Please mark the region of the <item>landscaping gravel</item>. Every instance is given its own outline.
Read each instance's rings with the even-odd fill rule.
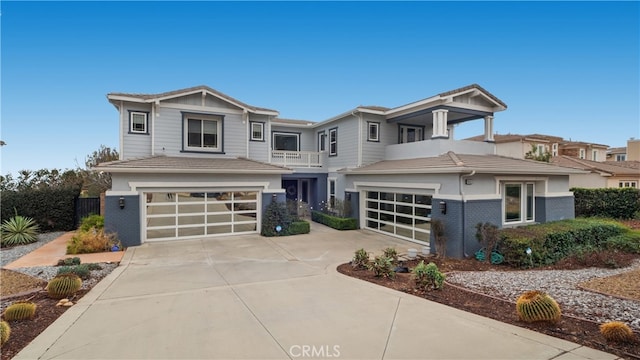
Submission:
[[[34,243],[25,245],[21,245],[9,248],[3,248],[0,252],[0,266],[4,267],[6,265],[14,261],[36,249],[63,235],[66,232],[50,232],[48,233],[43,233],[38,235],[38,240]]]
[[[16,268],[11,270],[39,278],[48,282],[50,280],[56,276],[59,267],[53,266],[41,266],[35,267]],[[98,263],[103,268],[99,270],[91,270],[91,277],[83,281],[82,289],[90,289],[99,281],[114,270],[118,265],[114,263]]]
[[[564,313],[601,323],[608,321],[621,321],[636,329],[640,329],[640,301],[627,300],[579,289],[577,285],[597,277],[606,277],[629,271],[640,267],[640,262],[636,262],[630,267],[617,269],[589,268],[577,270],[536,270],[514,271],[480,271],[456,272],[448,274],[446,281],[478,292],[514,302],[523,292],[531,290],[541,290],[546,292],[554,298],[559,304]]]

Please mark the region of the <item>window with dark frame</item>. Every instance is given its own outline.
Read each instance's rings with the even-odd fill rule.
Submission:
[[[251,140],[254,141],[264,141],[264,123],[258,122],[251,122],[251,127],[250,125],[251,133]]]
[[[198,151],[217,152],[222,151],[222,116],[199,114],[184,114],[184,150],[189,151]]]
[[[333,128],[329,130],[329,156],[337,156],[338,152],[337,143],[337,128]]]
[[[318,152],[322,152],[326,150],[326,133],[323,131],[318,133]]]
[[[129,128],[130,133],[143,134],[148,134],[148,113],[144,112],[132,111],[130,113],[130,130]]]

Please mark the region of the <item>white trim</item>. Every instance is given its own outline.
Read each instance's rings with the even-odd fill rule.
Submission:
[[[146,134],[150,133],[149,128],[149,115],[147,112],[131,110],[129,112],[129,132],[133,134]],[[134,130],[134,115],[141,115],[144,117],[143,122],[144,129],[142,131],[136,130]]]
[[[301,138],[300,133],[284,132],[277,131],[273,131],[271,136],[272,140],[273,147],[276,143],[275,139],[276,135],[287,136],[292,136],[296,137],[297,146],[296,150],[277,149],[273,148],[270,150],[283,151],[294,151],[299,152],[301,147]]]
[[[250,169],[214,169],[200,168],[196,169],[182,168],[132,168],[110,167],[103,167],[93,168],[97,171],[101,171],[115,173],[152,173],[156,174],[161,173],[197,174],[201,173],[208,174],[252,174],[256,175],[263,174],[291,174],[295,171],[286,168],[270,170]]]
[[[188,151],[216,152],[220,152],[224,149],[223,144],[224,139],[223,132],[223,126],[224,116],[220,115],[196,114],[184,113],[182,117],[183,125],[183,150]],[[201,146],[189,146],[189,121],[191,120],[200,122],[200,136]],[[213,147],[205,146],[204,142],[205,126],[205,122],[214,122],[216,131],[214,135],[216,136],[215,143],[217,144]]]
[[[132,192],[141,191],[147,191],[150,189],[168,189],[175,191],[183,188],[191,190],[196,189],[208,189],[212,188],[221,189],[233,189],[244,188],[261,191],[267,190],[270,182],[159,182],[133,182],[129,182],[128,184]],[[278,192],[275,190],[269,190],[272,192]]]
[[[328,155],[331,156],[338,156],[338,129],[339,128],[335,127],[334,128],[328,129]],[[332,149],[331,144],[332,146],[331,133],[335,133],[335,142],[334,140],[335,146],[335,151],[332,152]]]
[[[417,193],[414,191],[421,191],[420,195],[433,195],[438,194],[441,186],[441,184],[435,183],[411,183],[389,182],[378,182],[356,181],[353,184],[355,191],[382,189],[395,192],[410,192]]]
[[[119,142],[120,140],[119,149],[119,160],[123,160],[124,158],[124,132],[125,134],[124,128],[129,125],[125,125],[124,116],[124,106],[123,101],[120,101],[119,114],[120,112],[120,131]]]
[[[264,127],[264,122],[253,121],[249,121],[250,126],[250,140],[253,141],[264,141],[264,131],[265,125]],[[253,126],[255,125],[259,125],[261,129],[260,132],[260,137],[258,138],[254,138],[254,133]]]
[[[243,114],[244,110],[229,109],[225,108],[214,107],[210,107],[195,105],[184,104],[174,103],[159,103],[158,106],[160,108],[168,108],[181,110],[194,111],[204,112],[211,113],[236,114]]]
[[[552,193],[536,193],[535,196],[541,198],[545,198],[564,197],[573,197],[575,193],[571,192],[554,192]]]
[[[108,190],[105,192],[105,196],[138,196],[139,194],[139,192],[135,191],[118,191]]]
[[[465,194],[464,196],[460,195],[437,194],[433,196],[439,199],[446,200],[461,201],[465,202],[470,201],[493,200],[501,200],[502,198],[500,194],[481,194],[469,195]]]
[[[334,182],[334,192],[333,197],[334,195],[334,200],[338,199],[337,192],[337,178],[335,177],[328,177],[327,180],[327,200],[326,198],[327,206],[328,208],[332,208],[336,205],[332,206],[331,203],[331,182]]]
[[[367,121],[367,141],[378,142],[380,141],[380,123],[378,122],[371,121]],[[370,133],[371,126],[375,126],[376,130],[376,134],[375,138],[370,138],[371,132]]]
[[[535,195],[548,193],[548,183],[549,179],[548,177],[534,176],[495,176],[494,178],[496,182],[496,194],[501,194],[502,192],[501,188],[503,182],[531,182],[542,181],[543,185],[541,190],[538,190],[538,186],[535,186],[536,193]]]

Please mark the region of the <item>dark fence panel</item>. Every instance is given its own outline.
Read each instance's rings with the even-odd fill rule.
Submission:
[[[76,199],[75,220],[76,227],[79,226],[81,220],[85,217],[93,214],[100,215],[100,197],[79,197]]]

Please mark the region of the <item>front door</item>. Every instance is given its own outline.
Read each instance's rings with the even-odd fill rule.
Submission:
[[[282,185],[285,190],[287,200],[297,201],[298,199],[298,181],[299,180],[296,179],[292,180],[284,180],[282,181]]]

